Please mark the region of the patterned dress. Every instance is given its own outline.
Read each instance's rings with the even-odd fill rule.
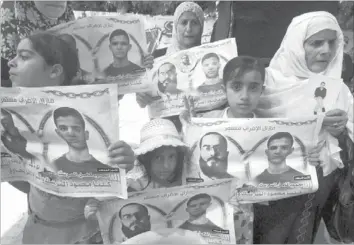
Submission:
[[[36,7],[34,1],[3,1],[1,8],[0,20],[1,30],[1,57],[9,61],[16,56],[16,49],[20,40],[32,34],[37,31],[43,31],[62,23],[64,23],[75,19],[73,11],[70,2],[67,3],[67,7],[63,15],[56,19],[49,18],[42,14]]]

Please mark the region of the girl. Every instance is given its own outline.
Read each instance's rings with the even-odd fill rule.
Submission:
[[[26,182],[13,182],[12,185],[18,189],[28,194],[28,219],[24,229],[22,242],[25,244],[76,244],[101,243],[102,241],[97,221],[86,221],[84,214],[84,208],[89,198],[82,198],[60,197],[42,191]],[[78,58],[76,52],[70,48],[67,43],[55,36],[47,33],[39,33],[24,39],[18,44],[16,57],[9,62],[10,72],[10,78],[14,87],[33,87],[52,86],[71,85],[72,80],[75,76],[78,69]],[[110,165],[122,168],[130,169],[133,165],[135,158],[131,147],[121,140],[112,144],[109,148]]]

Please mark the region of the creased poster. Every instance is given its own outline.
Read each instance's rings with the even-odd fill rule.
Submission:
[[[146,70],[143,66],[144,57],[147,52],[147,45],[144,21],[138,15],[120,15],[116,16],[102,16],[88,17],[80,19],[54,27],[50,31],[60,35],[60,37],[69,43],[78,53],[80,64],[79,76],[88,83],[117,83],[119,87],[119,94],[133,93],[147,91],[150,89]]]
[[[183,97],[187,94],[194,96],[194,107],[196,111],[204,111],[218,108],[226,103],[226,94],[222,78],[222,71],[227,61],[237,56],[237,49],[235,39],[228,39],[208,44],[178,52],[170,56],[167,56],[155,61],[154,67],[151,72],[153,92],[151,93],[155,100],[149,105],[149,112],[151,117],[163,117],[180,114],[184,108]]]
[[[184,178],[185,183],[207,182],[217,179],[235,178],[245,184],[236,190],[235,197],[239,202],[254,202],[278,199],[316,191],[318,187],[316,169],[307,160],[307,155],[309,148],[315,146],[318,142],[318,135],[323,121],[314,117],[291,119],[262,119],[258,118],[250,119],[218,119],[192,118],[192,124],[187,125],[185,134],[185,142],[191,146],[191,152],[189,164],[185,167]]]
[[[92,196],[96,197],[117,196],[123,198],[127,198],[125,171],[108,165],[108,148],[113,142],[118,140],[118,112],[117,86],[114,84],[92,85],[31,88],[1,88],[1,181],[26,181],[46,192],[60,196],[83,197]]]
[[[336,102],[342,87],[347,85],[343,83],[342,79],[334,79],[316,74],[309,79],[302,81],[298,81],[295,83],[288,83],[278,84],[270,82],[266,86],[264,93],[260,100],[256,114],[262,117],[285,117],[290,118],[323,114],[333,109],[336,109]],[[269,75],[273,75],[272,71]]]
[[[117,199],[104,202],[100,207],[97,215],[103,239],[105,244],[123,243],[126,244],[186,244],[236,244],[233,219],[233,208],[228,202],[230,191],[231,180],[221,180],[214,183],[201,185],[193,185],[181,187],[176,187],[164,190],[135,193],[126,200],[121,200]]]

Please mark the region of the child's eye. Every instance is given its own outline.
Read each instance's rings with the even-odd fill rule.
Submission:
[[[30,58],[28,56],[22,55],[21,54],[19,55],[20,59],[24,60],[28,60]]]
[[[236,91],[238,91],[242,89],[242,84],[240,83],[235,83],[232,85],[232,89]]]
[[[257,82],[256,84],[252,84],[250,85],[250,89],[253,91],[257,91],[259,88],[260,86]]]

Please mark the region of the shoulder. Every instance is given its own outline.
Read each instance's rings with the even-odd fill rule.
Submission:
[[[53,163],[55,163],[63,161],[68,161],[65,154],[63,154],[63,155],[53,160]]]
[[[223,110],[215,110],[203,113],[201,113],[197,114],[197,117],[206,118],[222,118],[225,111],[225,109]]]
[[[142,68],[138,65],[130,61],[129,62],[129,66],[133,69],[140,69]]]
[[[162,49],[158,49],[153,52],[153,54],[152,54],[154,58],[158,58],[162,56],[166,55],[167,49],[168,48],[164,48]]]

